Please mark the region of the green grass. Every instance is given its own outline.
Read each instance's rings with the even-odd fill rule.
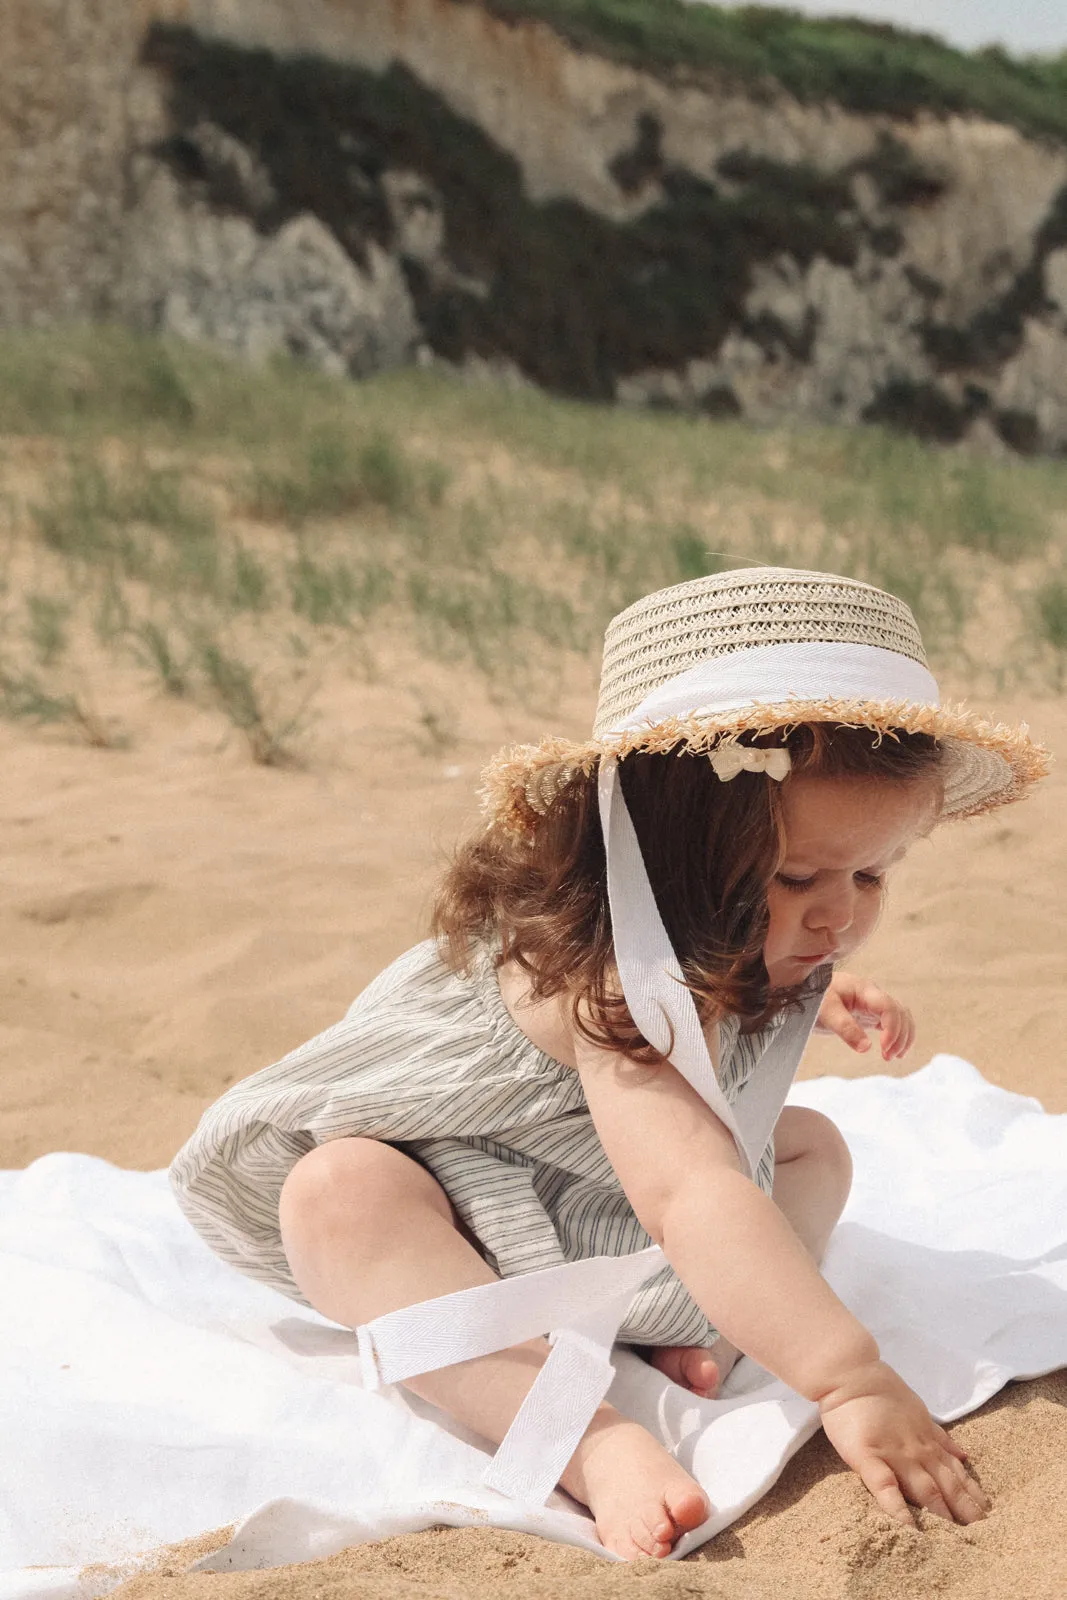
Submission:
[[[67,330],[59,341],[52,333],[26,334],[0,341],[0,433],[92,433],[125,426],[137,416],[148,426],[161,426],[180,433],[194,421],[195,403],[187,389],[181,362],[166,344],[117,329],[79,327]]]
[[[36,658],[42,666],[50,666],[57,662],[66,649],[67,641],[66,622],[70,612],[70,604],[51,596],[31,592],[26,595],[27,629]]]
[[[328,425],[331,418],[330,397],[337,387],[312,369],[293,362],[278,362],[255,376],[238,361],[220,360],[216,352],[136,334],[115,325],[76,326],[54,331],[0,336],[0,434],[57,436],[77,441],[118,435],[211,449],[213,441],[223,446],[289,445],[313,424]]]
[[[184,698],[190,691],[189,652],[175,646],[171,633],[153,618],[145,618],[129,627],[127,636],[130,647],[137,659],[150,670],[166,694],[176,698]]]
[[[105,749],[116,748],[124,742],[80,696],[72,692],[56,693],[31,672],[0,665],[0,715],[12,721],[27,721],[40,725],[69,724],[84,742],[95,748]]]
[[[209,507],[190,496],[178,470],[153,468],[138,458],[118,473],[82,448],[72,451],[44,500],[31,506],[31,516],[46,547],[76,563],[112,570],[123,578],[173,584],[213,592],[220,583],[220,551],[216,521]]]
[[[393,574],[382,564],[371,561],[359,568],[342,559],[325,562],[317,561],[303,548],[289,570],[291,606],[296,614],[305,617],[314,627],[327,625],[349,627],[355,614],[366,620],[388,601],[393,591]]]
[[[237,611],[257,613],[267,610],[271,602],[272,588],[271,577],[267,567],[256,553],[239,540],[234,541],[229,595],[232,606]]]
[[[239,730],[255,760],[275,765],[292,759],[304,726],[305,681],[325,670],[371,674],[378,640],[388,638],[431,662],[469,663],[502,698],[550,694],[567,660],[595,661],[607,620],[650,589],[735,566],[775,563],[844,572],[898,592],[915,610],[935,664],[1001,686],[1024,680],[1062,688],[1067,666],[1067,461],[984,457],[962,449],[940,450],[884,430],[800,427],[761,432],[735,421],[603,407],[450,380],[439,373],[405,370],[353,385],[284,362],[255,371],[209,352],[103,330],[0,337],[0,397],[6,441],[0,456],[0,491],[13,531],[4,552],[0,626],[6,661],[0,715],[68,725],[103,741],[106,725],[86,716],[81,649],[88,638],[108,660],[136,664],[163,695],[207,704]],[[997,660],[981,617],[991,592],[997,595]],[[430,749],[435,730],[428,724],[417,735]],[[99,408],[71,398],[99,394]]]
[[[336,425],[309,430],[290,453],[290,462],[282,471],[261,464],[254,469],[250,508],[256,516],[269,520],[282,520],[297,528],[313,517],[338,516],[375,505],[399,513],[417,498],[416,474],[398,443],[379,431],[363,441]]]
[[[664,72],[711,72],[753,87],[776,82],[805,102],[833,101],[855,111],[910,116],[926,110],[939,114],[972,112],[1019,127],[1028,134],[1067,141],[1067,57],[1016,59],[996,48],[970,53],[959,51],[932,36],[851,18],[815,19],[794,11],[765,6],[725,8],[682,0],[480,0],[506,20],[542,20],[575,43],[639,67]]]
[[[1033,603],[1036,631],[1041,642],[1050,649],[1053,659],[1053,676],[1057,688],[1062,692],[1067,674],[1067,583],[1062,576],[1056,575],[1044,579],[1033,596]]]
[[[196,542],[197,528],[210,528],[211,511],[174,470],[144,468],[134,485],[115,485],[94,455],[101,440],[119,437],[141,450],[160,445],[199,461],[216,453],[253,458],[250,509],[301,525],[316,518],[383,512],[413,518],[433,537],[454,496],[458,451],[474,442],[503,447],[522,461],[571,474],[590,493],[607,486],[636,501],[654,505],[664,482],[677,483],[691,498],[750,492],[805,508],[839,528],[863,519],[891,530],[919,523],[934,543],[1017,549],[1044,538],[1049,515],[1063,500],[1067,471],[1058,460],[987,462],[967,453],[943,451],[881,429],[798,427],[768,435],[741,422],[620,409],[453,381],[443,374],[405,369],[358,384],[345,384],[287,360],[254,370],[205,349],[149,339],[107,327],[0,337],[0,435],[53,437],[69,443],[71,462],[37,516],[45,541],[88,559],[109,559],[117,525],[162,520],[172,542]],[[180,424],[144,402],[163,366],[187,401]],[[495,528],[500,508],[468,498],[452,509],[468,540],[486,538],[486,517]],[[409,441],[420,431],[434,446],[416,460]],[[99,396],[99,404],[85,405],[84,392]]]
[[[268,705],[253,668],[233,650],[225,648],[217,639],[202,633],[196,643],[197,663],[213,699],[231,723],[244,737],[254,761],[263,766],[288,766],[295,760],[294,743],[305,719],[306,704],[299,704],[295,710],[280,712]]]

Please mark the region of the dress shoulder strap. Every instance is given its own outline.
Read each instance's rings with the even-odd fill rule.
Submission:
[[[757,1167],[783,1108],[817,1017],[830,976],[829,967],[822,969],[795,1009],[789,1010],[781,1027],[777,1029],[764,1054],[734,1102],[733,1113],[753,1172]]]

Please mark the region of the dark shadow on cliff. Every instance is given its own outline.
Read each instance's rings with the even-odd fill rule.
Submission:
[[[512,360],[526,376],[553,392],[589,399],[614,399],[618,378],[647,369],[676,369],[693,357],[713,356],[729,329],[743,329],[766,350],[804,356],[792,334],[766,315],[748,327],[743,309],[754,266],[786,252],[803,267],[818,254],[845,265],[854,261],[859,225],[840,177],[737,155],[717,185],[666,165],[659,156],[657,124],[647,116],[636,129],[633,155],[616,161],[620,191],[645,181],[657,185],[651,204],[632,222],[615,223],[568,199],[537,204],[527,196],[517,162],[399,65],[381,75],[315,58],[288,59],[199,38],[190,28],[155,26],[145,42],[143,60],[169,80],[173,132],[157,151],[184,184],[214,207],[246,215],[266,234],[302,212],[317,216],[358,262],[371,240],[402,255],[420,321],[435,353],[457,362],[467,354]],[[444,234],[437,261],[408,252],[396,219],[395,175],[419,175],[426,205],[438,205]],[[222,129],[248,152],[269,183],[249,184],[232,162],[214,159],[197,132],[206,122]],[[716,395],[717,409],[732,409],[729,396]]]

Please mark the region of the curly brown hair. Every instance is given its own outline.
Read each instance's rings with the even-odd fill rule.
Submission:
[[[762,955],[768,920],[767,889],[783,858],[784,842],[779,785],[762,774],[743,772],[727,784],[717,779],[707,758],[680,748],[667,753],[632,752],[619,763],[619,777],[659,911],[701,1019],[733,1013],[747,1032],[757,1031],[800,992],[772,989]],[[461,846],[440,884],[433,905],[432,930],[453,970],[468,971],[474,945],[495,940],[498,965],[514,960],[527,972],[535,999],[569,993],[576,1028],[591,1042],[640,1062],[656,1065],[664,1059],[634,1025],[616,979],[595,773],[573,777],[528,838],[518,838],[497,827],[483,830]],[[806,723],[773,738],[742,738],[743,744],[786,744],[792,756],[792,775],[931,784],[940,796],[943,748],[931,735],[900,732],[884,736],[862,728]]]

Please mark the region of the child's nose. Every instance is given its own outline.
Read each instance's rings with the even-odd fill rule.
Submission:
[[[843,933],[851,926],[854,917],[855,895],[851,886],[843,886],[839,889],[825,892],[809,909],[808,925],[814,929],[824,929],[836,935]]]

